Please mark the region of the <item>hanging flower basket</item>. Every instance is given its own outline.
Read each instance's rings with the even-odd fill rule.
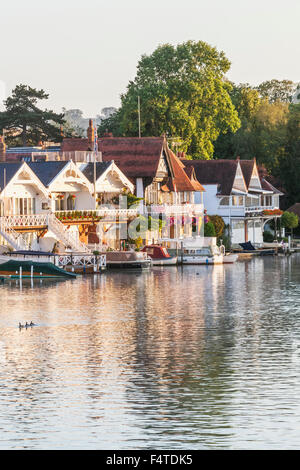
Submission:
[[[281,216],[283,213],[283,211],[279,209],[275,209],[271,210],[271,209],[269,210],[265,210],[263,211],[263,215],[270,216]]]
[[[60,194],[56,196],[58,200],[59,198],[60,200],[64,198],[64,194]]]

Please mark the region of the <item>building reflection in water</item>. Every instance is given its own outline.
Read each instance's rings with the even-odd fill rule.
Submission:
[[[179,447],[229,447],[249,426],[257,437],[263,428],[262,409],[276,409],[279,394],[285,394],[292,361],[298,360],[294,353],[297,341],[295,326],[299,320],[298,313],[300,272],[297,257],[294,261],[270,258],[224,266],[201,266],[158,268],[146,273],[132,273],[117,272],[65,282],[45,282],[37,287],[23,282],[21,292],[18,281],[1,288],[1,340],[5,346],[6,360],[2,367],[0,414],[2,422],[4,445],[39,448],[45,445],[55,448],[88,447],[94,448]],[[18,322],[37,322],[37,327],[19,331]],[[259,415],[258,424],[250,418]]]

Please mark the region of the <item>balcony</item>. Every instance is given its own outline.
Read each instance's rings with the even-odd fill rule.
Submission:
[[[252,206],[229,206],[219,205],[218,210],[218,214],[222,217],[280,217],[280,213],[271,215],[264,214],[264,211],[274,211],[279,210],[278,207],[272,206],[264,206],[260,205]]]
[[[198,214],[199,215],[203,214],[204,210],[204,204],[198,204],[182,203],[184,204],[169,205],[165,204],[161,205],[152,205],[148,206],[148,212],[153,214],[157,214],[159,213],[167,215],[165,216],[182,215],[194,215]]]

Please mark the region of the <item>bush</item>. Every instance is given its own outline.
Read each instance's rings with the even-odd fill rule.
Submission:
[[[274,234],[273,236],[272,232],[268,231],[264,231],[263,234],[263,241],[267,243],[270,243],[274,241]]]
[[[207,222],[204,226],[204,236],[207,237],[216,237],[216,233],[214,224],[211,222]]]
[[[225,226],[225,223],[222,217],[218,215],[210,215],[209,218],[210,222],[212,222],[215,228],[215,231],[217,238],[221,238],[223,234]]]

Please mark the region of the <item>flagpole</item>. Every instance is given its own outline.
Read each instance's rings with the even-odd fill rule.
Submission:
[[[95,125],[94,130],[94,203],[95,211],[97,208],[97,204],[96,187],[96,164],[98,149],[98,139],[97,132],[97,128]]]

